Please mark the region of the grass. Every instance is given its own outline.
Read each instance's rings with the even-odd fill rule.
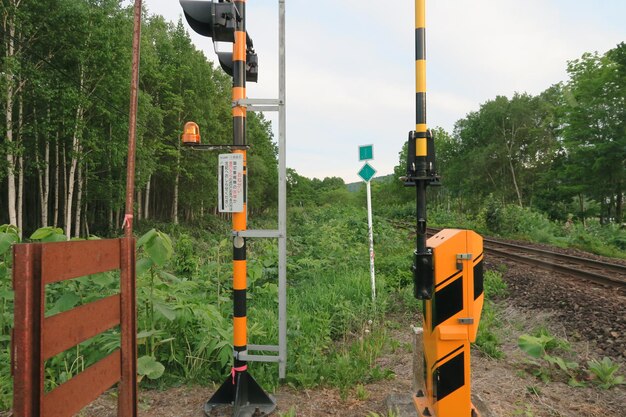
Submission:
[[[409,270],[411,249],[407,245],[406,256],[398,254],[397,242],[405,239],[404,232],[396,230],[384,220],[377,219],[377,259],[383,265],[377,276],[378,296],[375,304],[371,301],[366,211],[359,208],[322,207],[305,209],[295,208],[290,211],[288,314],[288,384],[297,387],[331,386],[339,388],[342,396],[347,397],[350,387],[395,376],[390,370],[377,367],[375,361],[384,352],[395,349],[384,324],[386,313],[416,307],[404,278],[398,279],[396,271]],[[137,256],[139,263],[137,288],[138,304],[138,354],[141,359],[142,387],[160,388],[187,383],[220,383],[230,371],[232,356],[232,252],[227,223],[210,221],[211,233],[183,226],[144,224],[145,237]],[[249,344],[277,344],[277,271],[278,255],[275,241],[250,239],[248,247],[248,328]],[[49,388],[74,375],[105,352],[100,347],[115,348],[118,339],[116,334],[109,334],[66,352],[45,364]],[[116,290],[116,277],[73,280],[62,288],[54,289],[49,305],[61,311]],[[0,356],[0,409],[10,409],[12,390],[8,373],[9,353],[5,339],[10,327],[12,307],[11,291],[4,291],[4,281],[0,294],[3,322]],[[257,380],[270,392],[278,387],[277,364],[252,363],[249,368]],[[256,218],[254,228],[272,228],[269,221]],[[169,232],[170,236],[150,230],[155,225]],[[405,302],[401,305],[395,302],[399,295]]]
[[[421,305],[412,295],[411,248],[408,231],[399,229],[382,217],[375,216],[375,242],[378,299],[371,302],[366,212],[362,208],[325,206],[314,208],[291,208],[289,214],[288,278],[288,355],[287,384],[297,387],[336,386],[345,399],[352,386],[358,399],[369,396],[364,387],[367,383],[394,377],[391,371],[376,366],[376,359],[384,353],[397,351],[401,346],[390,337],[390,324],[396,323],[398,317],[414,318]],[[187,383],[221,383],[230,370],[232,355],[232,303],[231,298],[232,252],[227,222],[214,219],[206,222],[206,232],[199,227],[156,225],[171,234],[173,250],[170,254],[166,237],[158,250],[141,247],[137,259],[152,259],[138,276],[139,355],[149,367],[141,383],[143,387],[165,387]],[[248,291],[249,344],[277,344],[277,278],[278,256],[275,240],[248,240]],[[501,271],[485,271],[485,303],[476,343],[477,348],[492,358],[502,358],[501,342],[502,324],[498,302],[508,295]],[[8,371],[9,353],[7,336],[12,309],[11,291],[5,291],[4,282],[0,286],[0,304],[3,323],[0,338],[0,409],[10,408],[11,386]],[[93,340],[86,345],[62,355],[47,368],[51,384],[58,383],[101,353],[99,340]],[[59,292],[49,305],[53,308],[66,309],[66,302],[81,302],[115,289],[114,279],[102,277],[92,283],[77,281],[64,288],[76,297],[63,297]],[[257,380],[270,392],[278,387],[277,364],[252,363],[249,368]],[[251,227],[268,229],[273,226],[269,220],[255,218]],[[114,335],[104,335],[108,348],[115,347]],[[432,218],[451,219],[449,214],[435,212]],[[157,363],[163,365],[163,375],[159,373]],[[144,232],[155,225],[146,223]]]
[[[375,218],[378,298],[374,304],[371,300],[366,215],[364,209],[352,208],[323,207],[319,208],[291,208],[290,213],[288,312],[288,355],[287,384],[297,387],[335,386],[345,399],[354,388],[357,399],[369,397],[364,384],[395,377],[392,371],[376,366],[376,359],[386,352],[395,352],[402,346],[388,334],[398,317],[414,317],[421,304],[412,296],[411,247],[405,244],[407,251],[398,251],[398,242],[408,241],[408,232],[397,228],[382,218]],[[165,225],[172,237],[146,229],[137,260],[143,265],[138,272],[138,353],[143,365],[141,386],[162,388],[183,383],[221,383],[230,370],[232,354],[231,243],[227,236],[228,225],[212,224],[210,228],[220,233],[210,233],[178,226]],[[248,240],[248,291],[249,344],[277,344],[277,293],[278,255],[275,240]],[[488,271],[485,276],[486,302],[477,342],[478,348],[493,358],[500,358],[497,309],[490,300],[504,297],[507,290],[500,273]],[[97,360],[102,343],[95,339],[80,348],[66,352],[48,364],[49,385],[53,386],[79,372],[83,364]],[[81,279],[55,291],[50,305],[61,310],[71,308],[74,303],[115,290],[116,279],[104,277],[93,283]],[[278,387],[277,364],[250,363],[251,374],[270,392]],[[3,390],[0,396],[0,405],[6,410],[10,405],[10,378],[1,373]],[[103,336],[109,349],[114,348],[116,334]],[[268,220],[256,219],[255,228],[271,228]],[[8,354],[0,354],[1,363],[8,362]],[[71,296],[63,298],[62,291],[68,292]],[[3,306],[11,302],[4,297]]]
[[[601,225],[596,218],[587,219],[584,226],[580,222],[560,221],[551,220],[545,214],[529,208],[521,208],[516,205],[504,205],[492,199],[488,199],[484,206],[478,213],[460,212],[436,206],[429,207],[429,226],[436,227],[448,227],[470,229],[474,230],[486,236],[498,236],[507,238],[547,244],[564,248],[574,248],[604,256],[617,258],[626,259],[626,229],[615,223]],[[391,218],[414,221],[415,217],[415,204],[411,202],[403,205],[383,207],[384,213]]]
[[[493,301],[504,298],[508,294],[507,287],[500,272],[489,270],[485,272],[484,279],[485,300],[482,313],[475,345],[478,349],[486,355],[494,359],[501,359],[505,356],[501,348],[502,344],[500,333],[503,326],[498,305]]]

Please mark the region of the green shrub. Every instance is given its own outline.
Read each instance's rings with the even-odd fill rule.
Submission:
[[[545,215],[528,208],[523,208],[516,205],[504,205],[491,198],[487,202],[482,212],[488,231],[502,236],[522,238],[528,239],[540,242],[550,242],[552,237],[556,236],[560,231],[558,227]]]
[[[579,364],[574,361],[566,359],[563,355],[569,351],[569,344],[551,335],[543,328],[538,331],[536,336],[525,334],[521,335],[518,340],[518,347],[530,356],[529,363],[533,366],[532,373],[543,381],[548,383],[551,379],[563,375],[568,378],[568,383],[572,386],[584,386],[583,382],[579,381],[578,376],[579,372]]]
[[[497,329],[501,327],[501,322],[495,307],[491,301],[487,300],[484,304],[477,336],[475,343],[478,349],[493,359],[500,359],[504,357],[504,353],[501,348],[502,343],[497,333]]]
[[[194,274],[198,266],[196,257],[194,253],[193,241],[189,235],[182,233],[176,241],[175,256],[174,261],[177,275],[190,277]]]
[[[508,293],[506,284],[503,279],[501,272],[491,270],[487,270],[484,275],[484,282],[485,300],[482,313],[475,345],[484,353],[490,357],[496,359],[500,359],[504,357],[504,353],[501,348],[502,343],[498,334],[498,330],[502,325],[499,314],[497,305],[492,302],[493,299],[506,297]]]
[[[490,300],[493,299],[506,297],[508,294],[508,287],[506,283],[503,279],[502,273],[498,271],[491,270],[487,270],[484,275],[484,285],[485,297]]]
[[[598,221],[593,219],[587,221],[586,227],[581,224],[570,225],[565,229],[567,242],[569,246],[601,255],[611,257],[626,258],[626,230],[615,224],[600,225]]]
[[[616,375],[621,365],[613,362],[609,357],[605,357],[600,362],[596,359],[588,361],[588,368],[590,373],[600,388],[605,389],[609,389],[615,386],[626,384],[624,376],[620,375]]]

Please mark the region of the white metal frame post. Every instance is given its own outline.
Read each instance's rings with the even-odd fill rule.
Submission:
[[[279,0],[279,123],[279,199],[278,203],[279,213],[278,225],[281,236],[278,243],[279,247],[279,355],[282,360],[279,363],[279,378],[284,380],[286,373],[287,345],[287,301],[286,256],[287,250],[286,239],[287,235],[286,178],[286,61],[285,0]]]
[[[363,145],[359,147],[359,161],[366,161],[358,174],[366,184],[367,198],[367,212],[369,243],[370,272],[371,280],[371,292],[372,302],[376,301],[375,263],[375,256],[373,234],[373,221],[371,189],[371,181],[377,171],[367,162],[373,159],[373,145]]]
[[[375,256],[374,250],[373,231],[373,221],[372,219],[373,215],[372,211],[371,194],[371,181],[366,181],[367,200],[368,222],[369,244],[370,265],[371,285],[371,291],[372,301],[375,301],[376,297],[375,270],[374,260]]]
[[[237,236],[252,238],[278,238],[279,261],[278,274],[278,345],[260,345],[248,344],[248,351],[277,352],[279,355],[253,355],[246,352],[239,353],[239,359],[244,361],[275,362],[279,363],[279,378],[284,379],[286,375],[287,347],[287,207],[286,158],[286,67],[285,0],[278,0],[279,14],[279,99],[245,99],[233,104],[245,105],[248,111],[266,112],[277,111],[279,115],[278,132],[278,154],[279,158],[278,171],[278,230],[249,230],[241,232],[232,232]]]

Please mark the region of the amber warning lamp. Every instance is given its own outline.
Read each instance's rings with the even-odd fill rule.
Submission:
[[[199,128],[197,124],[193,122],[187,122],[184,127],[183,135],[182,136],[182,140],[183,144],[187,145],[200,144],[200,135]]]

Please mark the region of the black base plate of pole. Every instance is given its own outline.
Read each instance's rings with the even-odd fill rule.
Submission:
[[[260,386],[248,372],[238,372],[234,384],[231,375],[226,380],[204,406],[204,411],[205,415],[210,417],[217,416],[223,416],[229,414],[235,417],[260,417],[268,415],[274,411],[276,407],[276,402],[270,395],[266,394]]]

